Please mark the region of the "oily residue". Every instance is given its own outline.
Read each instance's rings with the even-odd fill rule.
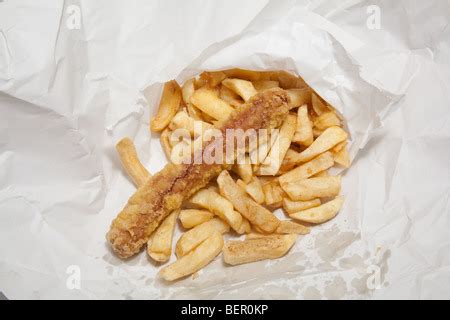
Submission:
[[[352,256],[340,259],[339,263],[339,267],[343,269],[365,269],[366,267],[365,259],[360,256],[361,255],[354,254]]]
[[[315,287],[308,287],[305,291],[303,295],[304,299],[307,300],[319,300],[323,297],[322,296],[319,290]]]
[[[327,299],[332,300],[342,299],[346,295],[348,291],[346,282],[344,281],[342,277],[335,277],[332,282],[326,286],[324,293],[324,295]]]
[[[368,269],[363,270],[364,274],[361,277],[353,279],[351,283],[352,286],[358,294],[362,295],[363,294],[369,294],[372,290],[376,290],[378,288],[373,288],[368,285],[369,280],[372,284],[374,279],[369,279],[371,277],[377,277],[377,275],[372,271]],[[385,280],[388,270],[388,260],[391,255],[391,250],[387,250],[379,257],[381,258],[375,257],[375,261],[366,265],[366,268],[370,265],[374,265],[379,267],[379,286],[387,285]]]
[[[330,230],[318,234],[315,240],[315,246],[317,250],[318,254],[323,261],[331,261],[340,256],[341,256],[344,251],[351,243],[360,238],[360,235],[352,232],[339,232],[338,226],[333,226]]]

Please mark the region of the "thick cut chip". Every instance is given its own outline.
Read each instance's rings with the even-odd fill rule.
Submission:
[[[172,252],[172,241],[176,223],[177,218],[180,210],[174,210],[170,215],[165,218],[161,224],[156,230],[149,241],[147,247],[147,252],[150,257],[156,261],[161,262],[165,262],[169,260]]]
[[[222,82],[223,86],[227,87],[233,91],[241,97],[245,101],[247,101],[252,97],[257,94],[257,92],[252,83],[249,81],[244,80],[240,79],[227,79]]]
[[[300,201],[304,201],[311,200],[318,198],[330,197],[334,197],[338,195],[340,191],[341,187],[341,176],[331,176],[329,177],[315,177],[307,179],[290,182],[283,184],[282,188],[288,195],[292,200]]]
[[[220,89],[219,97],[223,100],[229,104],[234,107],[238,107],[244,103],[244,101],[240,96],[230,89],[223,85],[222,85]]]
[[[304,88],[308,86],[302,78],[285,71],[276,71],[275,74],[276,74],[276,78],[279,82],[281,88],[286,89]]]
[[[204,79],[210,87],[214,87],[218,85],[227,77],[225,73],[221,71],[204,71],[200,76],[201,79]]]
[[[190,100],[194,105],[206,114],[217,120],[226,120],[233,111],[234,109],[227,103],[218,97],[215,92],[207,88],[200,88],[194,92]]]
[[[208,264],[221,252],[224,244],[223,237],[219,232],[215,231],[198,246],[195,249],[172,264],[162,269],[159,274],[163,278],[168,281],[173,281],[194,273]]]
[[[271,212],[257,203],[240,188],[234,181],[226,170],[222,171],[217,180],[221,194],[233,203],[234,208],[241,213],[244,217],[250,221],[250,223],[259,227],[266,232],[272,232],[279,226],[279,219]]]
[[[324,113],[318,117],[314,120],[314,125],[317,129],[322,130],[324,130],[330,127],[335,126],[340,126],[341,122],[339,118],[334,111],[329,111]]]
[[[322,171],[314,175],[313,177],[329,177],[330,175],[328,171],[329,170],[326,170]]]
[[[187,111],[189,116],[195,120],[199,121],[203,121],[204,120],[202,112],[196,107],[192,104],[191,103],[187,103],[186,106]]]
[[[186,105],[190,104],[191,102],[190,100],[195,91],[195,78],[192,78],[186,81],[185,81],[181,89],[182,91],[182,96],[183,100]]]
[[[287,172],[295,167],[299,162],[298,160],[299,158],[300,153],[291,148],[289,149],[288,149],[280,167],[278,174],[282,174]]]
[[[242,216],[237,212],[233,210],[233,205],[230,201],[223,197],[219,194],[210,189],[202,189],[195,194],[191,199],[191,203],[198,205],[204,208],[209,210],[225,221],[236,231],[240,228],[242,221]]]
[[[268,89],[275,88],[279,87],[279,83],[278,81],[270,80],[257,80],[252,82],[255,89],[259,92],[259,91],[263,91]]]
[[[289,148],[296,129],[296,117],[290,113],[286,118],[282,125],[278,136],[272,145],[270,151],[268,155],[261,164],[257,172],[255,172],[259,175],[276,175],[280,168],[283,160]]]
[[[245,158],[243,159],[242,163],[239,163],[235,164],[234,170],[241,178],[244,182],[245,183],[249,183],[252,179],[253,175],[253,171],[249,156],[245,154]]]
[[[298,143],[302,145],[308,146],[312,144],[314,139],[313,134],[313,126],[308,114],[308,110],[306,105],[302,105],[298,110],[297,115],[297,126],[295,134],[294,133],[293,141]]]
[[[274,207],[278,207],[281,206],[283,198],[286,198],[286,194],[280,186],[279,182],[277,179],[273,179],[273,180],[263,185],[262,189],[263,188],[265,200],[266,205]]]
[[[300,157],[299,161],[304,162],[308,161],[314,158],[320,154],[326,152],[339,143],[347,139],[348,135],[342,128],[335,126],[328,128],[308,147],[308,148],[300,153]]]
[[[247,234],[251,232],[251,226],[248,220],[244,218],[243,218],[241,226],[237,232],[239,234]]]
[[[275,233],[280,234],[299,234],[304,235],[309,233],[311,229],[304,225],[288,220],[282,220],[279,225],[275,232]]]
[[[233,69],[222,70],[227,76],[229,78],[237,78],[246,80],[250,81],[265,80],[277,80],[278,76],[276,72],[270,71],[259,71],[249,70],[237,68],[233,68]]]
[[[176,252],[177,257],[181,257],[185,255],[191,251],[209,237],[215,232],[223,233],[228,232],[230,228],[228,224],[218,218],[214,218],[197,226],[191,229],[182,235],[179,239],[176,245]]]
[[[322,204],[321,203],[320,199],[315,199],[307,201],[293,201],[289,199],[285,198],[284,200],[283,198],[283,207],[285,211],[289,214],[315,207],[316,207]]]
[[[187,111],[182,110],[175,115],[170,124],[169,127],[172,130],[180,129],[184,129],[188,131],[191,136],[195,138],[203,134],[204,130],[213,129],[213,125],[203,121],[196,120],[188,115]]]
[[[173,80],[165,83],[157,114],[151,121],[151,130],[157,132],[164,130],[168,125],[179,109],[182,97],[181,89],[175,80]]]
[[[252,232],[247,234],[246,233],[245,240],[257,239],[269,237],[275,237],[280,235],[278,234],[267,234],[256,232]]]
[[[256,176],[253,176],[251,180],[248,184],[242,183],[237,183],[240,187],[244,189],[258,204],[261,204],[265,202],[265,198],[264,193],[261,182],[260,181]]]
[[[312,92],[311,102],[314,112],[319,116],[326,112],[330,111],[330,109],[325,103],[317,94],[313,93]]]
[[[172,147],[170,142],[170,138],[172,131],[167,128],[165,129],[164,129],[160,136],[160,139],[161,145],[166,156],[169,160],[171,159]]]
[[[189,229],[201,224],[212,219],[214,215],[212,212],[204,210],[192,209],[185,209],[180,211],[179,218],[183,227]]]
[[[296,108],[302,106],[302,105],[306,105],[311,103],[311,90],[308,88],[303,88],[299,89],[291,89],[287,90],[287,91],[289,98],[289,105],[290,109]]]
[[[346,147],[344,146],[343,148],[336,153],[335,153],[334,157],[334,161],[338,164],[346,168],[350,167],[351,162],[350,157],[350,156]]]
[[[333,166],[334,162],[333,156],[331,152],[325,152],[317,157],[306,163],[305,163],[298,167],[284,174],[279,177],[279,181],[281,186],[287,182],[301,180],[306,179],[324,170],[326,170]]]
[[[236,265],[258,261],[268,259],[274,259],[279,258],[286,254],[294,244],[297,238],[297,234],[290,234],[286,235],[276,235],[240,241],[228,241],[225,245],[223,251],[225,264]]]
[[[336,154],[337,153],[343,149],[343,148],[347,146],[347,141],[341,141],[343,142],[339,143],[331,149],[332,152]]]
[[[336,198],[326,203],[316,207],[290,214],[291,218],[299,220],[305,222],[317,224],[325,222],[335,217],[341,208],[344,202],[343,197],[336,197]]]
[[[249,154],[252,164],[255,164],[253,169],[255,173],[259,170],[259,166],[266,158],[269,153],[270,149],[274,142],[277,138],[280,130],[272,130],[272,132],[267,132],[267,134],[263,134],[259,135],[258,140],[258,146],[252,150],[249,150]]]
[[[324,131],[322,130],[320,130],[314,127],[313,130],[313,135],[314,139],[320,136]]]
[[[147,181],[150,176],[150,174],[147,170],[142,164],[139,160],[134,144],[132,140],[128,138],[124,138],[116,144],[116,149],[118,153],[123,166],[125,170],[132,179],[138,188]]]

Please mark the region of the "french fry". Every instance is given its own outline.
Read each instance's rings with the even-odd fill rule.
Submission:
[[[289,234],[287,235],[281,235],[258,238],[241,241],[228,241],[223,248],[223,254],[225,263],[232,265],[236,265],[258,261],[268,259],[275,259],[285,255],[294,244],[297,238],[297,234]]]
[[[296,131],[293,138],[293,141],[303,145],[308,146],[312,144],[314,139],[313,134],[313,126],[311,120],[309,119],[307,105],[302,105],[297,112],[297,126]]]
[[[313,177],[329,177],[330,175],[328,171],[329,170],[326,170],[322,171],[314,175]]]
[[[275,175],[279,170],[286,153],[288,150],[292,140],[294,134],[296,129],[296,116],[289,114],[286,118],[282,125],[279,133],[277,138],[271,147],[270,151],[268,155],[261,164],[257,172],[258,175]]]
[[[222,70],[227,76],[229,78],[237,78],[246,80],[250,81],[267,80],[277,80],[279,75],[275,72],[269,71],[257,71],[235,68],[232,69]]]
[[[319,116],[320,116],[324,113],[330,111],[330,110],[324,102],[317,94],[313,93],[312,92],[311,101],[312,107],[315,113]]]
[[[243,217],[242,223],[239,229],[239,230],[235,231],[239,234],[243,234],[245,233],[247,234],[251,232],[251,226],[248,220],[244,218]]]
[[[314,122],[314,127],[315,127],[320,130],[324,130],[330,127],[335,126],[341,126],[341,121],[338,117],[334,111],[323,112],[319,117],[317,117]]]
[[[216,231],[215,231],[192,251],[170,265],[162,269],[158,274],[167,281],[173,281],[194,273],[208,264],[221,252],[224,243],[222,234]]]
[[[265,201],[266,205],[274,207],[278,207],[282,205],[282,201],[286,196],[286,194],[280,186],[279,181],[275,179],[267,183],[262,186],[264,193]]]
[[[302,78],[285,71],[277,71],[276,74],[276,78],[279,82],[281,88],[286,89],[291,89],[308,87],[308,86]]]
[[[329,150],[337,144],[347,139],[348,135],[342,128],[335,126],[328,128],[308,147],[308,148],[300,153],[299,161],[304,162],[308,161],[325,152]]]
[[[145,183],[151,175],[139,160],[134,144],[132,140],[128,138],[124,138],[116,144],[116,149],[119,155],[119,157],[126,172],[131,178],[137,187],[139,187]]]
[[[191,103],[189,103],[185,105],[189,116],[195,120],[199,121],[203,121],[204,119],[204,118],[201,111]]]
[[[281,220],[280,224],[276,230],[275,233],[280,234],[298,234],[305,235],[309,233],[310,233],[310,228],[301,224],[288,220]]]
[[[206,130],[215,128],[212,125],[203,121],[199,121],[194,119],[190,117],[186,111],[182,110],[176,114],[169,125],[170,130],[183,129],[188,130],[191,136],[195,138],[200,135]]]
[[[288,149],[284,158],[281,165],[278,173],[281,174],[285,173],[294,168],[299,162],[298,160],[300,153],[291,148],[289,149]]]
[[[259,164],[261,164],[265,159],[270,151],[270,149],[276,139],[277,139],[279,132],[278,130],[273,130],[270,134],[264,135],[259,136],[258,141],[258,147],[252,150],[249,150],[249,156],[251,160],[251,161],[254,165],[253,169],[255,173],[257,172],[259,168]]]
[[[205,210],[191,209],[185,209],[180,211],[179,218],[183,227],[189,229],[201,224],[212,219],[214,217],[213,213]]]
[[[161,135],[161,139],[165,140],[160,142],[167,144],[169,144],[170,148],[170,158],[169,158],[172,163],[181,163],[182,159],[187,156],[191,155],[194,146],[190,134],[187,130],[183,130],[175,131],[169,130],[166,134],[167,127]]]
[[[258,92],[273,88],[275,88],[279,87],[279,82],[274,80],[255,80],[257,81],[252,81],[252,83],[254,87]]]
[[[216,120],[226,120],[233,110],[233,108],[227,103],[221,99],[211,90],[207,88],[201,88],[196,90],[190,99],[193,104],[199,109]]]
[[[289,105],[291,109],[299,107],[303,105],[310,104],[311,102],[311,89],[307,88],[303,88],[299,89],[291,89],[287,90],[287,94],[288,94],[290,100]]]
[[[331,149],[332,152],[336,154],[337,153],[343,149],[347,145],[347,141],[343,141],[339,143]]]
[[[183,234],[177,242],[175,252],[178,258],[182,257],[191,251],[209,237],[215,232],[224,233],[228,232],[230,228],[227,223],[218,218],[214,218],[197,226],[196,226]]]
[[[333,197],[338,195],[340,191],[341,185],[341,176],[331,176],[329,177],[320,177],[312,178],[290,182],[286,183],[282,185],[283,190],[287,193],[290,199],[297,201],[305,201],[312,200],[318,198],[329,197]]]
[[[220,89],[219,97],[230,105],[234,107],[237,107],[244,103],[244,101],[240,96],[230,89],[225,86],[222,85]]]
[[[170,81],[165,83],[157,114],[154,118],[151,119],[151,130],[157,132],[164,130],[168,125],[179,109],[181,100],[182,98],[181,89],[175,80]]]
[[[249,156],[247,155],[246,154],[243,163],[236,163],[234,167],[236,173],[240,176],[244,183],[249,183],[251,180],[253,176],[253,171]]]
[[[258,239],[270,237],[278,236],[278,234],[267,234],[255,232],[253,232],[246,234],[245,239],[245,240]]]
[[[351,162],[350,157],[350,156],[346,147],[344,145],[344,148],[343,148],[334,155],[334,161],[338,164],[346,168],[350,167]]]
[[[187,105],[191,104],[191,101],[190,100],[195,91],[195,78],[192,78],[184,82],[181,89],[182,91],[182,97],[185,104]]]
[[[164,129],[160,136],[160,141],[164,152],[168,160],[169,159],[170,160],[171,159],[172,147],[170,142],[170,138],[171,134],[172,131],[167,128],[165,129]]]
[[[200,76],[200,78],[204,79],[208,84],[210,87],[214,87],[218,85],[227,77],[225,73],[221,71],[204,71]]]
[[[256,232],[257,233],[263,235],[268,235],[275,234],[273,233],[277,230],[276,229],[270,232],[265,231],[258,226],[254,225],[253,224],[253,228]]]
[[[305,210],[290,214],[291,218],[310,223],[319,224],[327,221],[335,217],[341,208],[344,202],[343,197],[336,197],[336,198],[322,205]]]
[[[320,199],[315,199],[307,201],[293,201],[287,198],[283,198],[283,207],[285,211],[289,214],[293,214],[293,213],[311,208],[316,207],[321,205],[321,203]]]
[[[242,221],[242,216],[238,212],[233,210],[233,204],[228,200],[217,193],[209,189],[202,189],[195,194],[191,199],[190,202],[194,204],[198,205],[209,210],[221,218],[225,221],[236,231],[240,228]]]
[[[268,210],[257,203],[246,194],[234,181],[226,170],[222,171],[217,180],[221,194],[233,203],[234,208],[237,210],[254,225],[258,226],[263,230],[267,232],[272,232],[279,226],[279,219]]]
[[[180,211],[175,209],[170,215],[166,217],[154,233],[148,243],[147,248],[147,252],[150,257],[156,261],[161,262],[165,262],[169,260],[171,255],[172,249],[172,240],[177,218]]]
[[[249,81],[244,80],[240,79],[224,79],[226,80],[222,81],[222,85],[230,89],[243,98],[244,101],[247,101],[253,96],[258,93],[257,92],[255,88],[254,88],[252,83]]]
[[[286,183],[293,181],[306,179],[324,170],[326,170],[333,166],[334,162],[333,156],[331,152],[324,152],[324,153],[319,155],[319,156],[284,174],[279,177],[279,181],[281,186]]]
[[[321,135],[324,131],[322,130],[316,129],[318,128],[313,127],[313,135],[314,139],[315,139]]]
[[[250,197],[254,200],[259,204],[261,204],[265,202],[265,198],[264,193],[261,182],[260,181],[256,176],[253,176],[251,180],[248,184],[243,183],[243,185],[239,185],[250,195]]]

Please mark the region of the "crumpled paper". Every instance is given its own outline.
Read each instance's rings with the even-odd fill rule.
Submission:
[[[393,298],[449,298],[449,252],[450,118],[448,113],[449,63],[446,59],[450,50],[448,3],[444,1],[379,3],[380,29],[370,29],[366,20],[374,11],[366,1],[261,1],[191,2],[143,1],[131,5],[113,1],[25,1],[21,3],[5,0],[0,5],[0,165],[0,289],[7,298],[130,298],[165,299],[174,298],[233,299],[282,298],[286,299]],[[159,267],[143,253],[125,262],[114,256],[104,238],[110,223],[136,188],[122,170],[114,148],[115,143],[125,135],[134,138],[141,161],[153,172],[160,170],[166,162],[157,136],[148,131],[148,119],[154,114],[164,81],[174,78],[181,82],[204,70],[215,70],[238,67],[260,70],[281,69],[297,73],[344,116],[351,138],[350,150],[354,163],[350,170],[344,172],[343,187],[346,202],[337,219],[313,228],[311,234],[300,238],[292,251],[282,259],[229,267],[218,258],[197,276],[168,285],[156,276]],[[67,21],[74,18],[77,8],[81,18],[80,28],[75,28]]]

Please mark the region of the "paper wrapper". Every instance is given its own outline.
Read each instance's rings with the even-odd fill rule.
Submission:
[[[449,53],[448,5],[439,1],[421,7],[381,4],[382,29],[372,31],[366,24],[368,3],[355,1],[345,7],[335,0],[326,4],[285,1],[228,1],[224,3],[144,1],[129,5],[121,2],[89,1],[57,3],[53,1],[23,1],[19,4],[5,0],[0,6],[0,214],[0,289],[7,298],[115,298],[123,299],[216,298],[250,299],[267,298],[400,298],[449,297],[449,252],[448,248],[450,171],[450,124],[448,112],[449,65],[445,58]],[[298,74],[344,116],[351,139],[350,150],[354,164],[344,175],[342,192],[347,201],[337,218],[313,229],[309,235],[300,237],[295,246],[284,258],[232,267],[224,265],[221,256],[193,277],[169,285],[157,277],[160,267],[142,253],[124,262],[112,253],[104,237],[111,222],[136,188],[122,170],[114,148],[115,143],[125,135],[133,138],[142,161],[151,172],[156,172],[167,163],[156,134],[149,134],[149,117],[155,113],[164,81],[176,78],[180,83],[204,70],[218,70],[232,67],[265,70],[287,70]],[[78,6],[81,19],[80,28],[73,28],[69,22]],[[424,30],[416,26],[422,18],[434,14],[436,18],[427,20]]]

